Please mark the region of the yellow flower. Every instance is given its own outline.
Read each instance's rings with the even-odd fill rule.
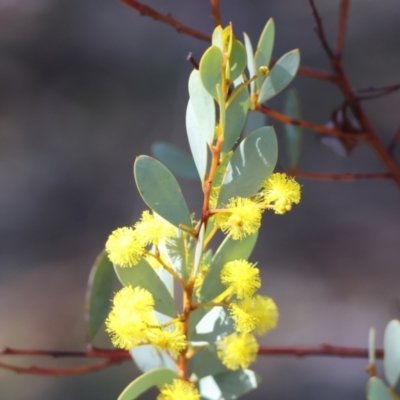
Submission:
[[[146,342],[146,330],[148,326],[157,323],[154,313],[154,299],[151,293],[144,289],[139,287],[134,288],[127,286],[122,289],[114,296],[112,309],[106,321],[106,331],[110,334],[112,342],[114,346],[128,350],[137,345]]]
[[[229,308],[231,315],[235,322],[235,328],[237,332],[244,333],[248,333],[253,332],[258,335],[261,335],[276,327],[279,315],[277,307],[273,300],[267,297],[257,295],[251,298],[249,296],[239,303],[231,303]]]
[[[143,254],[144,250],[143,242],[139,238],[136,232],[132,228],[126,227],[116,229],[112,232],[107,241],[105,247],[106,251],[111,262],[121,267],[130,267],[136,265],[139,261]]]
[[[181,327],[175,327],[171,330],[160,328],[151,328],[147,330],[146,336],[149,342],[160,349],[168,351],[175,357],[180,353],[186,348],[187,344],[186,336],[184,335]]]
[[[216,221],[221,230],[226,234],[230,234],[233,239],[236,240],[241,239],[248,235],[256,233],[260,227],[262,210],[258,206],[258,205],[249,199],[245,198],[236,197],[229,200],[226,211],[216,213]]]
[[[141,220],[135,224],[135,228],[137,232],[143,243],[147,244],[151,244],[158,245],[164,240],[175,236],[177,231],[175,227],[156,213],[152,214],[148,211],[144,211],[142,214]]]
[[[250,364],[256,360],[257,354],[259,347],[257,342],[254,336],[250,334],[239,334],[234,333],[221,340],[218,344],[217,352],[218,356],[224,365],[231,370],[236,370],[240,368],[247,368]]]
[[[266,204],[271,205],[276,214],[283,214],[291,210],[293,203],[297,204],[300,202],[301,194],[300,185],[292,178],[283,173],[273,173],[268,179],[263,182],[261,194]]]
[[[224,285],[228,286],[239,299],[252,296],[255,292],[261,286],[261,282],[259,274],[259,269],[254,266],[256,265],[244,260],[237,260],[226,263],[224,266],[221,273],[221,280]]]
[[[200,395],[194,384],[190,382],[179,379],[174,379],[171,384],[167,384],[162,387],[158,396],[156,400],[200,400]]]

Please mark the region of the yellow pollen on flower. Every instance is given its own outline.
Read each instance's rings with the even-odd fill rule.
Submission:
[[[128,350],[137,345],[146,342],[146,330],[148,325],[152,325],[157,323],[154,313],[154,299],[151,293],[144,289],[139,287],[132,288],[128,285],[115,294],[111,311],[106,321],[106,331],[110,334],[112,342],[114,346]]]
[[[268,297],[256,295],[256,296],[246,298],[239,303],[231,303],[229,308],[231,315],[235,322],[235,331],[242,333],[250,333],[252,332],[258,335],[262,335],[276,327],[279,315],[277,307],[274,301]]]
[[[175,326],[172,330],[160,328],[151,328],[147,330],[146,336],[149,342],[153,345],[161,350],[169,351],[175,358],[178,355],[186,348],[187,344],[186,336],[183,333],[182,327],[177,327]]]
[[[252,296],[261,285],[261,282],[259,274],[259,269],[254,266],[256,265],[244,260],[236,260],[226,263],[224,266],[221,273],[221,280],[224,285],[228,286],[239,299]]]
[[[248,235],[256,233],[260,227],[262,211],[258,205],[249,199],[245,198],[236,197],[229,200],[228,204],[226,207],[226,211],[216,213],[216,222],[222,231],[226,234],[230,234],[234,240],[242,239]]]
[[[144,211],[142,214],[141,220],[134,225],[138,235],[145,244],[152,244],[157,245],[161,243],[165,240],[171,238],[175,236],[177,232],[177,228],[164,219],[156,213],[151,214],[149,211]]]
[[[236,370],[240,368],[247,368],[250,364],[256,360],[257,354],[259,347],[257,342],[254,336],[250,334],[239,334],[234,333],[224,338],[218,343],[217,352],[218,357],[227,368],[231,370]]]
[[[174,379],[172,383],[164,385],[161,389],[160,393],[157,397],[157,400],[200,400],[200,395],[197,389],[193,383],[179,379]]]
[[[138,236],[135,230],[129,227],[123,227],[115,230],[111,233],[105,245],[105,249],[111,262],[121,267],[131,267],[137,264],[143,255],[144,249],[143,243]]]
[[[265,204],[270,205],[276,214],[283,214],[291,210],[293,203],[297,204],[300,202],[301,194],[301,189],[299,184],[294,178],[290,177],[283,173],[275,173],[263,182],[262,187],[261,195]]]

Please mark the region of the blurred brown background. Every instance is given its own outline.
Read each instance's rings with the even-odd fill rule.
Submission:
[[[20,348],[81,349],[84,345],[83,295],[91,264],[112,229],[135,220],[145,208],[133,184],[132,165],[135,156],[149,153],[152,141],[165,139],[187,150],[184,120],[187,97],[187,80],[192,67],[185,59],[190,50],[198,60],[208,44],[176,33],[172,28],[139,16],[136,12],[113,0],[0,0],[0,329],[0,345]],[[302,203],[284,217],[266,213],[259,243],[252,259],[262,265],[264,278],[263,292],[273,297],[280,307],[281,319],[278,329],[261,340],[264,345],[316,345],[323,342],[352,346],[366,346],[369,326],[377,327],[379,346],[386,322],[399,315],[400,190],[391,181],[360,181],[352,183],[302,181],[303,193]],[[245,398],[275,400],[349,400],[364,399],[366,360],[345,360],[326,358],[263,357],[254,367],[264,378],[261,388]],[[355,89],[400,83],[400,3],[396,0],[352,0],[344,62]],[[310,8],[306,0],[233,1],[221,0],[223,23],[233,22],[238,38],[245,30],[255,43],[268,17],[274,17],[277,29],[275,57],[299,46],[303,64],[328,69],[328,63],[315,33]],[[62,378],[26,376],[0,370],[0,400],[113,400],[138,372],[131,363],[94,374]],[[365,145],[358,147],[351,158],[342,158],[320,143],[313,132],[306,132],[300,167],[310,171],[339,172],[381,172],[382,165]],[[297,77],[292,86],[298,88],[305,120],[327,123],[332,109],[340,104],[341,96],[331,84]],[[207,33],[213,29],[207,0],[156,0],[145,2]],[[387,144],[400,123],[400,93],[364,105],[380,135]],[[339,0],[317,0],[330,39],[334,39]],[[3,360],[26,365],[76,365],[80,361],[9,358]],[[181,181],[192,212],[200,209],[197,183]],[[272,101],[272,106],[281,110],[285,92]],[[271,120],[280,135],[283,127]],[[99,344],[110,345],[104,334]],[[283,152],[280,165],[286,165]]]

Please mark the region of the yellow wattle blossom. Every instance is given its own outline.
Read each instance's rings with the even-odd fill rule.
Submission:
[[[197,389],[193,383],[179,379],[174,379],[172,383],[164,385],[161,389],[160,393],[157,397],[157,400],[200,400],[200,395]]]
[[[113,305],[106,322],[106,331],[110,334],[113,345],[120,348],[128,350],[139,344],[147,342],[146,334],[147,326],[157,324],[154,312],[154,299],[151,293],[144,289],[139,287],[132,288],[131,286],[127,286],[116,293],[113,300]]]
[[[224,338],[218,343],[217,354],[222,363],[230,370],[236,370],[240,368],[247,368],[250,364],[256,360],[259,347],[257,342],[254,336],[250,334],[239,334],[234,333]]]
[[[261,282],[259,274],[259,269],[254,266],[256,265],[244,260],[235,260],[225,264],[221,273],[221,280],[224,285],[228,286],[239,299],[252,296],[261,285]]]
[[[105,245],[105,249],[111,262],[121,267],[131,267],[137,264],[143,255],[144,249],[143,241],[139,238],[136,231],[129,227],[123,227],[115,230],[111,233]]]
[[[301,189],[299,184],[294,178],[290,177],[283,173],[274,173],[262,183],[262,189],[261,194],[264,204],[271,205],[276,214],[283,214],[291,210],[293,203],[297,204],[300,202],[301,194]]]
[[[277,307],[273,300],[264,296],[257,295],[255,296],[246,298],[239,303],[231,303],[229,307],[231,315],[235,322],[235,331],[242,333],[250,333],[252,332],[258,335],[261,335],[276,327],[279,315]]]
[[[260,227],[262,211],[256,203],[246,198],[235,197],[229,200],[228,204],[226,207],[226,211],[217,213],[215,217],[216,218],[216,222],[222,231],[226,234],[230,234],[234,240],[242,239],[248,235],[256,233]]]
[[[164,240],[175,236],[177,232],[177,228],[164,219],[156,213],[151,214],[149,211],[144,211],[142,214],[141,220],[135,224],[135,228],[143,243],[148,244],[152,244],[157,245],[164,241]]]
[[[147,330],[146,336],[149,342],[153,345],[161,350],[169,351],[174,357],[178,356],[187,346],[187,340],[185,335],[184,335],[181,327],[174,327],[171,331],[167,328],[151,328]]]

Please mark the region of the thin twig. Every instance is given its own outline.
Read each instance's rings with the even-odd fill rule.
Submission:
[[[341,173],[337,174],[333,173],[318,173],[294,169],[290,170],[282,171],[289,175],[301,178],[316,180],[325,181],[344,181],[348,182],[357,180],[368,179],[366,180],[375,179],[388,179],[392,176],[388,173]]]
[[[212,16],[214,20],[215,24],[215,27],[221,25],[221,17],[219,5],[219,0],[210,0],[211,5],[212,9]]]
[[[199,65],[194,58],[191,52],[190,52],[186,58],[188,62],[189,61],[194,67],[194,68],[198,70],[199,69]]]
[[[357,96],[357,99],[362,101],[366,100],[375,99],[381,97],[386,96],[395,92],[396,91],[400,90],[400,84],[396,85],[394,85],[382,88],[373,89],[367,90],[369,89],[359,90],[355,93],[361,93],[372,92],[370,91],[376,92],[369,95],[359,96]]]
[[[211,37],[204,33],[185,25],[168,14],[163,14],[150,7],[139,2],[135,0],[119,0],[123,3],[135,9],[142,15],[150,17],[156,20],[164,23],[173,27],[180,33],[186,34],[201,40],[209,42],[211,41]]]
[[[400,140],[400,127],[399,127],[391,141],[389,145],[387,150],[390,155],[392,155],[393,154],[397,144]]]
[[[339,17],[338,28],[336,40],[336,44],[335,48],[336,58],[341,59],[344,46],[345,42],[346,29],[347,25],[350,0],[341,0],[340,6]]]
[[[348,132],[344,132],[338,129],[329,128],[323,125],[321,125],[302,120],[298,120],[276,111],[268,107],[264,106],[258,106],[256,110],[281,122],[286,124],[290,124],[298,126],[303,128],[308,129],[325,134],[338,137],[350,137],[360,139],[365,139],[365,135],[362,133]]]
[[[313,13],[317,26],[316,30],[319,37],[323,46],[323,47],[330,58],[334,58],[334,55],[332,51],[326,38],[325,32],[323,27],[322,20],[315,5],[314,0],[309,0],[309,2],[313,11]]]

